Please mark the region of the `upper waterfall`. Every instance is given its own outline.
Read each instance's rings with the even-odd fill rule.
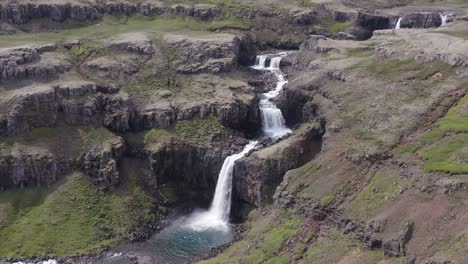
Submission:
[[[401,22],[402,18],[400,17],[397,22],[395,28],[396,29],[400,29],[401,27]]]
[[[288,82],[285,78],[280,68],[281,59],[288,54],[284,52],[271,56],[269,67],[266,66],[268,55],[261,55],[257,56],[256,63],[252,68],[259,70],[265,70],[273,73],[277,80],[275,89],[263,94],[259,104],[262,117],[262,129],[266,136],[275,139],[280,138],[292,132],[292,130],[286,127],[285,121],[280,109],[276,106],[272,100],[277,97],[287,83]]]
[[[446,26],[447,24],[448,14],[440,14],[441,20],[441,26]]]

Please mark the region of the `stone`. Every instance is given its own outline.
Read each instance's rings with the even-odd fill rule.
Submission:
[[[442,21],[439,13],[435,12],[431,13],[429,12],[420,12],[418,13],[414,13],[408,14],[404,16],[403,17],[400,24],[401,28],[423,28],[438,27],[441,25]]]

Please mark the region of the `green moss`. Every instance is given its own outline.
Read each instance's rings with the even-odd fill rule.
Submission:
[[[301,263],[305,264],[309,263],[320,264],[337,263],[342,256],[347,252],[352,243],[347,237],[343,235],[338,231],[333,228],[329,231],[334,235],[328,240],[324,240],[315,242],[310,245],[309,246],[305,255]]]
[[[452,174],[460,174],[468,172],[468,151],[465,147],[468,141],[468,115],[463,113],[464,106],[468,103],[468,95],[460,100],[457,106],[451,108],[445,116],[437,122],[436,127],[430,131],[424,134],[414,142],[403,146],[396,150],[396,153],[402,154],[407,153],[417,153],[425,162],[424,166],[426,171],[435,171],[444,172]]]
[[[448,64],[444,63],[421,63],[411,59],[406,60],[392,59],[380,60],[382,59],[369,59],[359,64],[359,67],[363,67],[366,71],[385,79],[400,78],[403,74],[406,79],[426,80],[434,74],[438,72],[442,73],[444,78],[452,71],[452,67]]]
[[[148,149],[157,149],[163,146],[167,143],[171,141],[172,137],[172,133],[168,130],[162,129],[153,129],[149,131],[144,135],[144,146]]]
[[[372,49],[346,49],[346,55],[350,57],[367,57],[371,56],[375,54],[375,51]]]
[[[285,256],[276,256],[278,257],[274,257],[264,262],[266,264],[289,264],[290,262],[289,258]]]
[[[446,137],[435,145],[424,151],[419,156],[425,160],[425,170],[430,171],[438,171],[453,174],[461,174],[468,173],[468,134],[462,134],[460,135],[454,135]]]
[[[351,203],[350,208],[348,211],[351,216],[358,218],[367,218],[375,214],[376,212],[392,202],[399,196],[399,186],[405,182],[398,177],[386,175],[378,171],[373,177],[368,185],[361,190],[353,199]]]
[[[93,48],[89,46],[85,45],[75,45],[77,46],[73,46],[69,51],[71,54],[77,57],[86,56],[90,55],[93,50]]]
[[[0,258],[17,258],[51,256],[66,256],[83,254],[95,251],[113,244],[134,228],[140,223],[155,221],[156,217],[154,205],[151,196],[147,195],[139,186],[124,177],[121,187],[115,193],[104,193],[91,184],[88,179],[80,174],[74,174],[69,176],[65,184],[45,197],[45,189],[9,190],[13,195],[7,197],[1,196],[0,205],[11,204],[15,212],[12,218],[7,225],[0,228]],[[26,191],[32,195],[25,195]]]
[[[160,193],[163,199],[163,202],[166,204],[171,204],[177,201],[177,197],[176,193],[177,188],[175,185],[171,184],[162,184],[160,187]]]
[[[210,116],[204,119],[195,119],[177,122],[175,129],[177,137],[184,140],[204,145],[208,144],[217,139],[214,137],[221,138],[225,138],[230,135],[230,130],[223,126],[216,117]]]
[[[78,129],[80,136],[84,143],[85,144],[89,146],[93,146],[100,145],[104,143],[109,142],[109,140],[116,139],[117,136],[108,130],[104,128],[83,127]]]
[[[234,18],[229,18],[231,19],[219,20],[215,20],[210,23],[208,28],[213,31],[216,30],[229,28],[231,29],[235,29],[248,30],[254,27],[255,26],[255,22],[251,20],[242,19]]]
[[[335,33],[341,32],[348,28],[352,26],[352,24],[350,21],[342,22],[335,21],[332,17],[325,17],[320,20],[320,23],[326,27],[330,33],[337,34]]]

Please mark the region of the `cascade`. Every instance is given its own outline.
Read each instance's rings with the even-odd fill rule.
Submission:
[[[448,15],[446,14],[440,14],[440,15],[442,22],[441,21],[441,26],[445,26],[447,25],[447,21]]]
[[[258,141],[250,141],[241,151],[226,158],[219,173],[214,195],[210,208],[206,210],[196,211],[189,215],[176,218],[171,224],[144,244],[128,248],[128,252],[144,254],[150,254],[154,263],[178,263],[189,260],[194,256],[199,256],[208,253],[213,247],[225,244],[232,240],[233,236],[229,224],[229,219],[231,207],[234,163],[246,155],[257,146]],[[258,55],[255,64],[252,68],[273,73],[277,80],[275,88],[268,92],[263,94],[259,103],[262,119],[262,131],[269,138],[278,139],[292,132],[286,125],[280,109],[271,101],[279,95],[287,81],[280,69],[281,59],[288,53],[282,52],[274,55]],[[127,258],[129,254],[120,252],[104,258],[103,263],[112,263]],[[271,58],[268,67],[266,61]],[[54,263],[43,263],[47,264],[56,264]]]
[[[397,22],[395,28],[396,29],[400,29],[401,27],[401,22],[402,18],[400,17]]]
[[[268,71],[273,73],[277,80],[275,89],[263,94],[259,104],[262,117],[262,129],[265,135],[271,138],[276,139],[280,138],[292,132],[290,128],[286,128],[285,121],[280,109],[274,104],[273,99],[277,97],[283,89],[287,82],[280,68],[281,59],[288,54],[283,52],[273,56],[270,62],[270,66],[266,67],[265,63],[268,55],[259,55],[257,58],[257,64],[252,67],[255,69]]]

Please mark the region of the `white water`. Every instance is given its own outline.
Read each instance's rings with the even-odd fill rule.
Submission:
[[[397,22],[395,28],[396,29],[400,29],[401,27],[401,22],[402,18],[400,17]]]
[[[286,85],[288,81],[285,79],[283,74],[280,69],[280,63],[282,58],[288,54],[283,52],[271,57],[270,64],[267,68],[266,63],[268,55],[261,55],[257,56],[256,64],[252,67],[255,69],[268,71],[273,73],[277,79],[277,81],[275,89],[263,94],[260,103],[260,109],[262,116],[262,130],[269,138],[278,139],[292,132],[292,130],[286,127],[284,119],[280,109],[276,107],[272,99],[276,98],[283,89],[284,85]]]
[[[223,165],[219,174],[214,197],[210,209],[205,212],[195,214],[191,216],[188,225],[193,229],[199,231],[210,229],[216,229],[220,230],[228,228],[228,224],[231,206],[232,182],[232,177],[234,165],[237,160],[243,157],[257,145],[258,141],[250,141],[240,153],[233,154],[225,159]]]
[[[48,260],[36,262],[24,262],[22,261],[12,263],[14,264],[57,264],[57,261],[53,259],[50,259]]]
[[[440,14],[441,20],[442,20],[441,27],[444,26],[448,25],[447,24],[447,20],[448,16],[447,14],[443,15],[445,14]]]

